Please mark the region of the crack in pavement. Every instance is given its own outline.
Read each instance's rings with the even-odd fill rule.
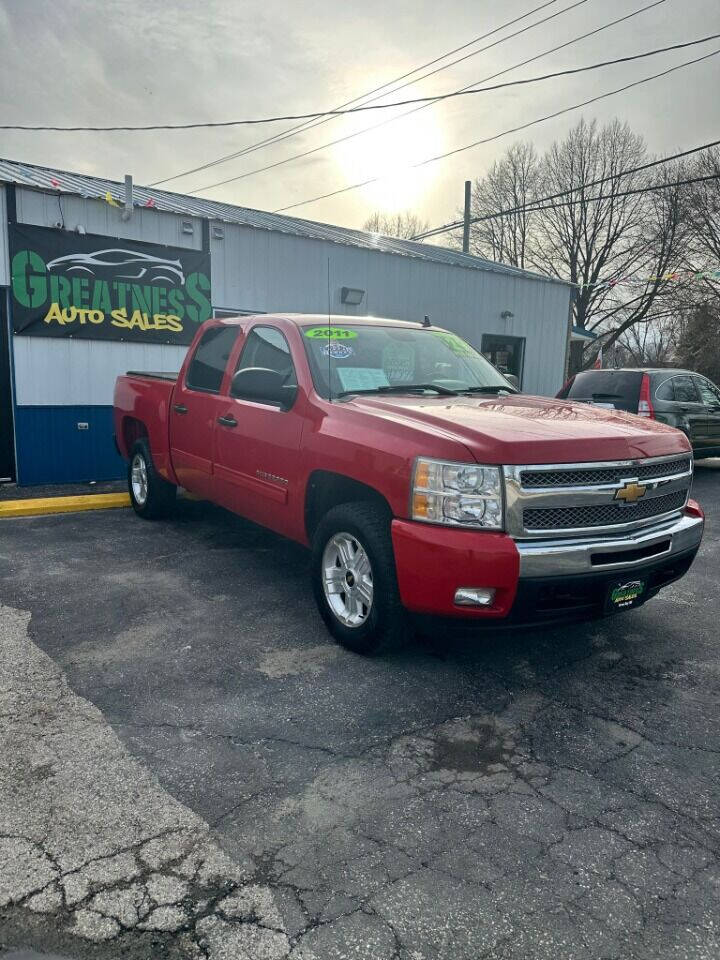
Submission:
[[[0,754],[0,921],[3,934],[0,946],[27,944],[34,928],[38,947],[83,951],[83,944],[95,946],[92,956],[114,956],[121,942],[124,956],[144,958],[161,944],[167,957],[251,960],[280,960],[289,953],[289,941],[270,888],[253,882],[254,865],[232,861],[212,840],[209,825],[163,790],[154,776],[130,755],[97,709],[72,691],[58,666],[27,637],[29,614],[0,605],[0,702],[4,718]],[[24,925],[22,940],[12,945],[13,930]]]

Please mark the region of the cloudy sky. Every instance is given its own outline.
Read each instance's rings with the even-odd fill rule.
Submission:
[[[0,0],[0,114],[3,123],[140,124],[221,120],[333,108],[417,68],[539,6],[544,0],[309,0],[175,0]],[[336,119],[258,149],[257,142],[288,129],[288,123],[262,127],[155,133],[52,133],[0,132],[0,156],[119,179],[127,172],[142,184],[167,178],[230,153],[251,150],[243,156],[163,184],[166,188],[272,211],[372,177],[382,177],[376,184],[293,209],[295,215],[358,227],[372,211],[410,209],[434,225],[455,217],[466,178],[478,177],[514,140],[525,137],[544,150],[584,114],[605,121],[617,115],[645,136],[651,152],[672,152],[720,137],[720,56],[553,120],[411,171],[413,163],[514,127],[719,48],[717,41],[627,65],[483,95],[458,98],[400,117],[401,109]],[[449,92],[506,71],[496,82],[546,73],[720,33],[720,0],[667,0],[623,23],[515,70],[512,66],[646,5],[653,0],[587,0],[564,13],[576,0],[555,0],[543,10],[449,58],[472,54],[465,60],[401,90],[387,99]],[[263,172],[256,170],[383,122],[382,126]],[[555,18],[508,39],[500,39],[556,13]],[[245,174],[242,178],[211,190],[208,185]]]

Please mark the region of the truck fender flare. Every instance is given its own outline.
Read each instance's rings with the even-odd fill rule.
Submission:
[[[344,503],[366,501],[378,504],[387,512],[388,517],[392,516],[392,509],[387,499],[381,492],[371,485],[339,472],[320,470],[314,470],[308,478],[305,491],[305,529],[308,542],[311,542],[318,524],[324,515],[332,508]]]

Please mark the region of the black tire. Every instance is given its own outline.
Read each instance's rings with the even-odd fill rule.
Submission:
[[[144,519],[151,520],[169,516],[172,512],[176,499],[176,486],[170,483],[158,474],[153,463],[148,441],[143,438],[136,441],[130,453],[130,460],[128,466],[128,489],[132,506],[136,513]],[[139,468],[144,464],[146,480],[146,492],[144,501],[141,492],[133,481],[133,472],[135,467]]]
[[[400,648],[407,639],[409,633],[407,616],[400,599],[390,532],[390,514],[379,505],[368,502],[355,502],[340,505],[331,509],[320,522],[313,537],[311,570],[313,590],[319,611],[329,631],[337,642],[351,651],[365,655],[372,655]],[[350,535],[363,549],[369,561],[372,581],[372,601],[362,622],[354,626],[345,625],[332,608],[324,588],[324,554],[334,537],[343,533]]]

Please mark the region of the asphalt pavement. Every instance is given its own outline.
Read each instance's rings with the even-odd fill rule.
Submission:
[[[127,510],[3,521],[0,530],[0,821],[0,950],[36,949],[74,958],[186,957],[315,960],[554,960],[715,959],[720,955],[720,597],[720,462],[698,464],[694,490],[709,516],[703,548],[689,575],[640,609],[580,627],[456,638],[436,635],[392,656],[366,661],[333,645],[312,605],[304,549],[203,503],[181,502],[174,520],[146,524]]]

